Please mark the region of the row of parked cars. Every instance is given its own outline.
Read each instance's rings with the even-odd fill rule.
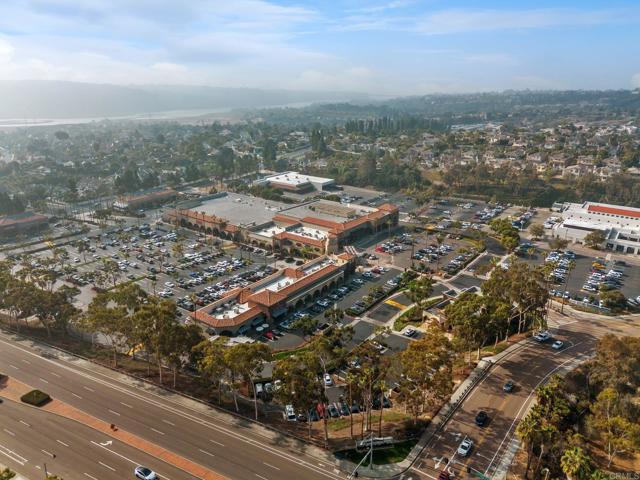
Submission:
[[[596,259],[592,264],[592,268],[590,273],[582,287],[582,290],[593,292],[597,292],[603,290],[619,289],[622,285],[623,281],[624,271],[624,267],[615,265],[607,271],[606,262]]]
[[[308,412],[296,412],[292,405],[286,405],[284,411],[284,416],[287,421],[296,422],[294,421],[305,422],[309,420],[314,421],[318,421],[324,418],[334,418],[347,417],[353,414],[363,412],[367,410],[367,406],[354,402],[350,405],[346,402],[341,400],[337,402],[333,402],[326,404],[318,403],[315,408],[310,409]],[[380,397],[376,396],[372,402],[371,408],[374,410],[380,410],[381,408],[389,408],[393,405],[387,396]]]
[[[565,283],[571,263],[576,257],[575,253],[568,250],[563,252],[555,250],[550,252],[544,261],[554,265],[554,269],[550,274],[550,279],[556,283]]]
[[[195,299],[191,296],[186,296],[182,299],[178,299],[176,303],[183,308],[192,311],[195,309],[195,305],[202,306],[213,302],[219,299],[227,292],[239,287],[245,287],[275,272],[274,268],[270,266],[262,266],[232,276],[207,287],[200,291],[195,293]],[[200,277],[196,281],[204,283],[204,278]],[[167,282],[164,286],[171,287],[172,282]],[[181,286],[180,279],[175,282]]]
[[[427,262],[433,262],[439,257],[447,255],[449,252],[453,251],[453,247],[447,244],[443,244],[439,246],[435,244],[422,248],[418,249],[414,254],[412,258],[416,260]]]

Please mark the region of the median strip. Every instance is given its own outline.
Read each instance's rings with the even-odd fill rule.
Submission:
[[[188,459],[172,452],[156,444],[99,419],[57,399],[51,399],[42,409],[56,415],[73,420],[146,453],[164,462],[203,480],[228,480],[223,476]],[[5,382],[0,387],[0,396],[14,401],[19,402],[22,396],[32,391],[29,386],[8,376]]]

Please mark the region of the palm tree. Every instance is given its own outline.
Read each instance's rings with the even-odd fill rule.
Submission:
[[[574,447],[564,451],[560,461],[562,469],[568,480],[585,480],[590,472],[590,462],[588,457],[580,447]]]

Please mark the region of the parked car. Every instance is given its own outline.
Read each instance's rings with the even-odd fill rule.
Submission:
[[[417,331],[416,329],[412,327],[408,327],[403,333],[404,336],[408,337],[412,337],[416,335]]]
[[[460,444],[457,451],[458,455],[465,457],[471,452],[473,445],[473,443],[471,439],[467,438],[465,438]]]
[[[483,427],[486,423],[488,420],[488,414],[484,411],[479,411],[475,418],[475,421],[476,425]]]
[[[503,391],[507,393],[509,393],[513,391],[515,387],[515,385],[513,381],[512,380],[508,380],[504,385],[503,387]]]
[[[330,374],[326,373],[324,375],[324,382],[325,386],[331,386],[333,385],[333,381]]]
[[[552,348],[556,350],[559,350],[563,348],[564,344],[564,342],[560,340],[556,340],[552,345]]]
[[[534,335],[533,338],[540,343],[543,343],[552,338],[551,334],[547,331],[541,331]]]
[[[340,417],[340,413],[334,404],[329,404],[328,407],[328,411],[331,418],[338,418]]]

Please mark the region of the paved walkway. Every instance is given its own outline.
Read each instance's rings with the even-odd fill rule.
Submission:
[[[118,428],[112,429],[110,424],[88,414],[70,405],[55,399],[53,399],[40,409],[73,420],[155,457],[196,477],[205,480],[225,480],[225,477],[183,457],[161,447],[138,436]],[[9,376],[6,381],[0,388],[0,396],[19,402],[22,395],[33,389]]]

